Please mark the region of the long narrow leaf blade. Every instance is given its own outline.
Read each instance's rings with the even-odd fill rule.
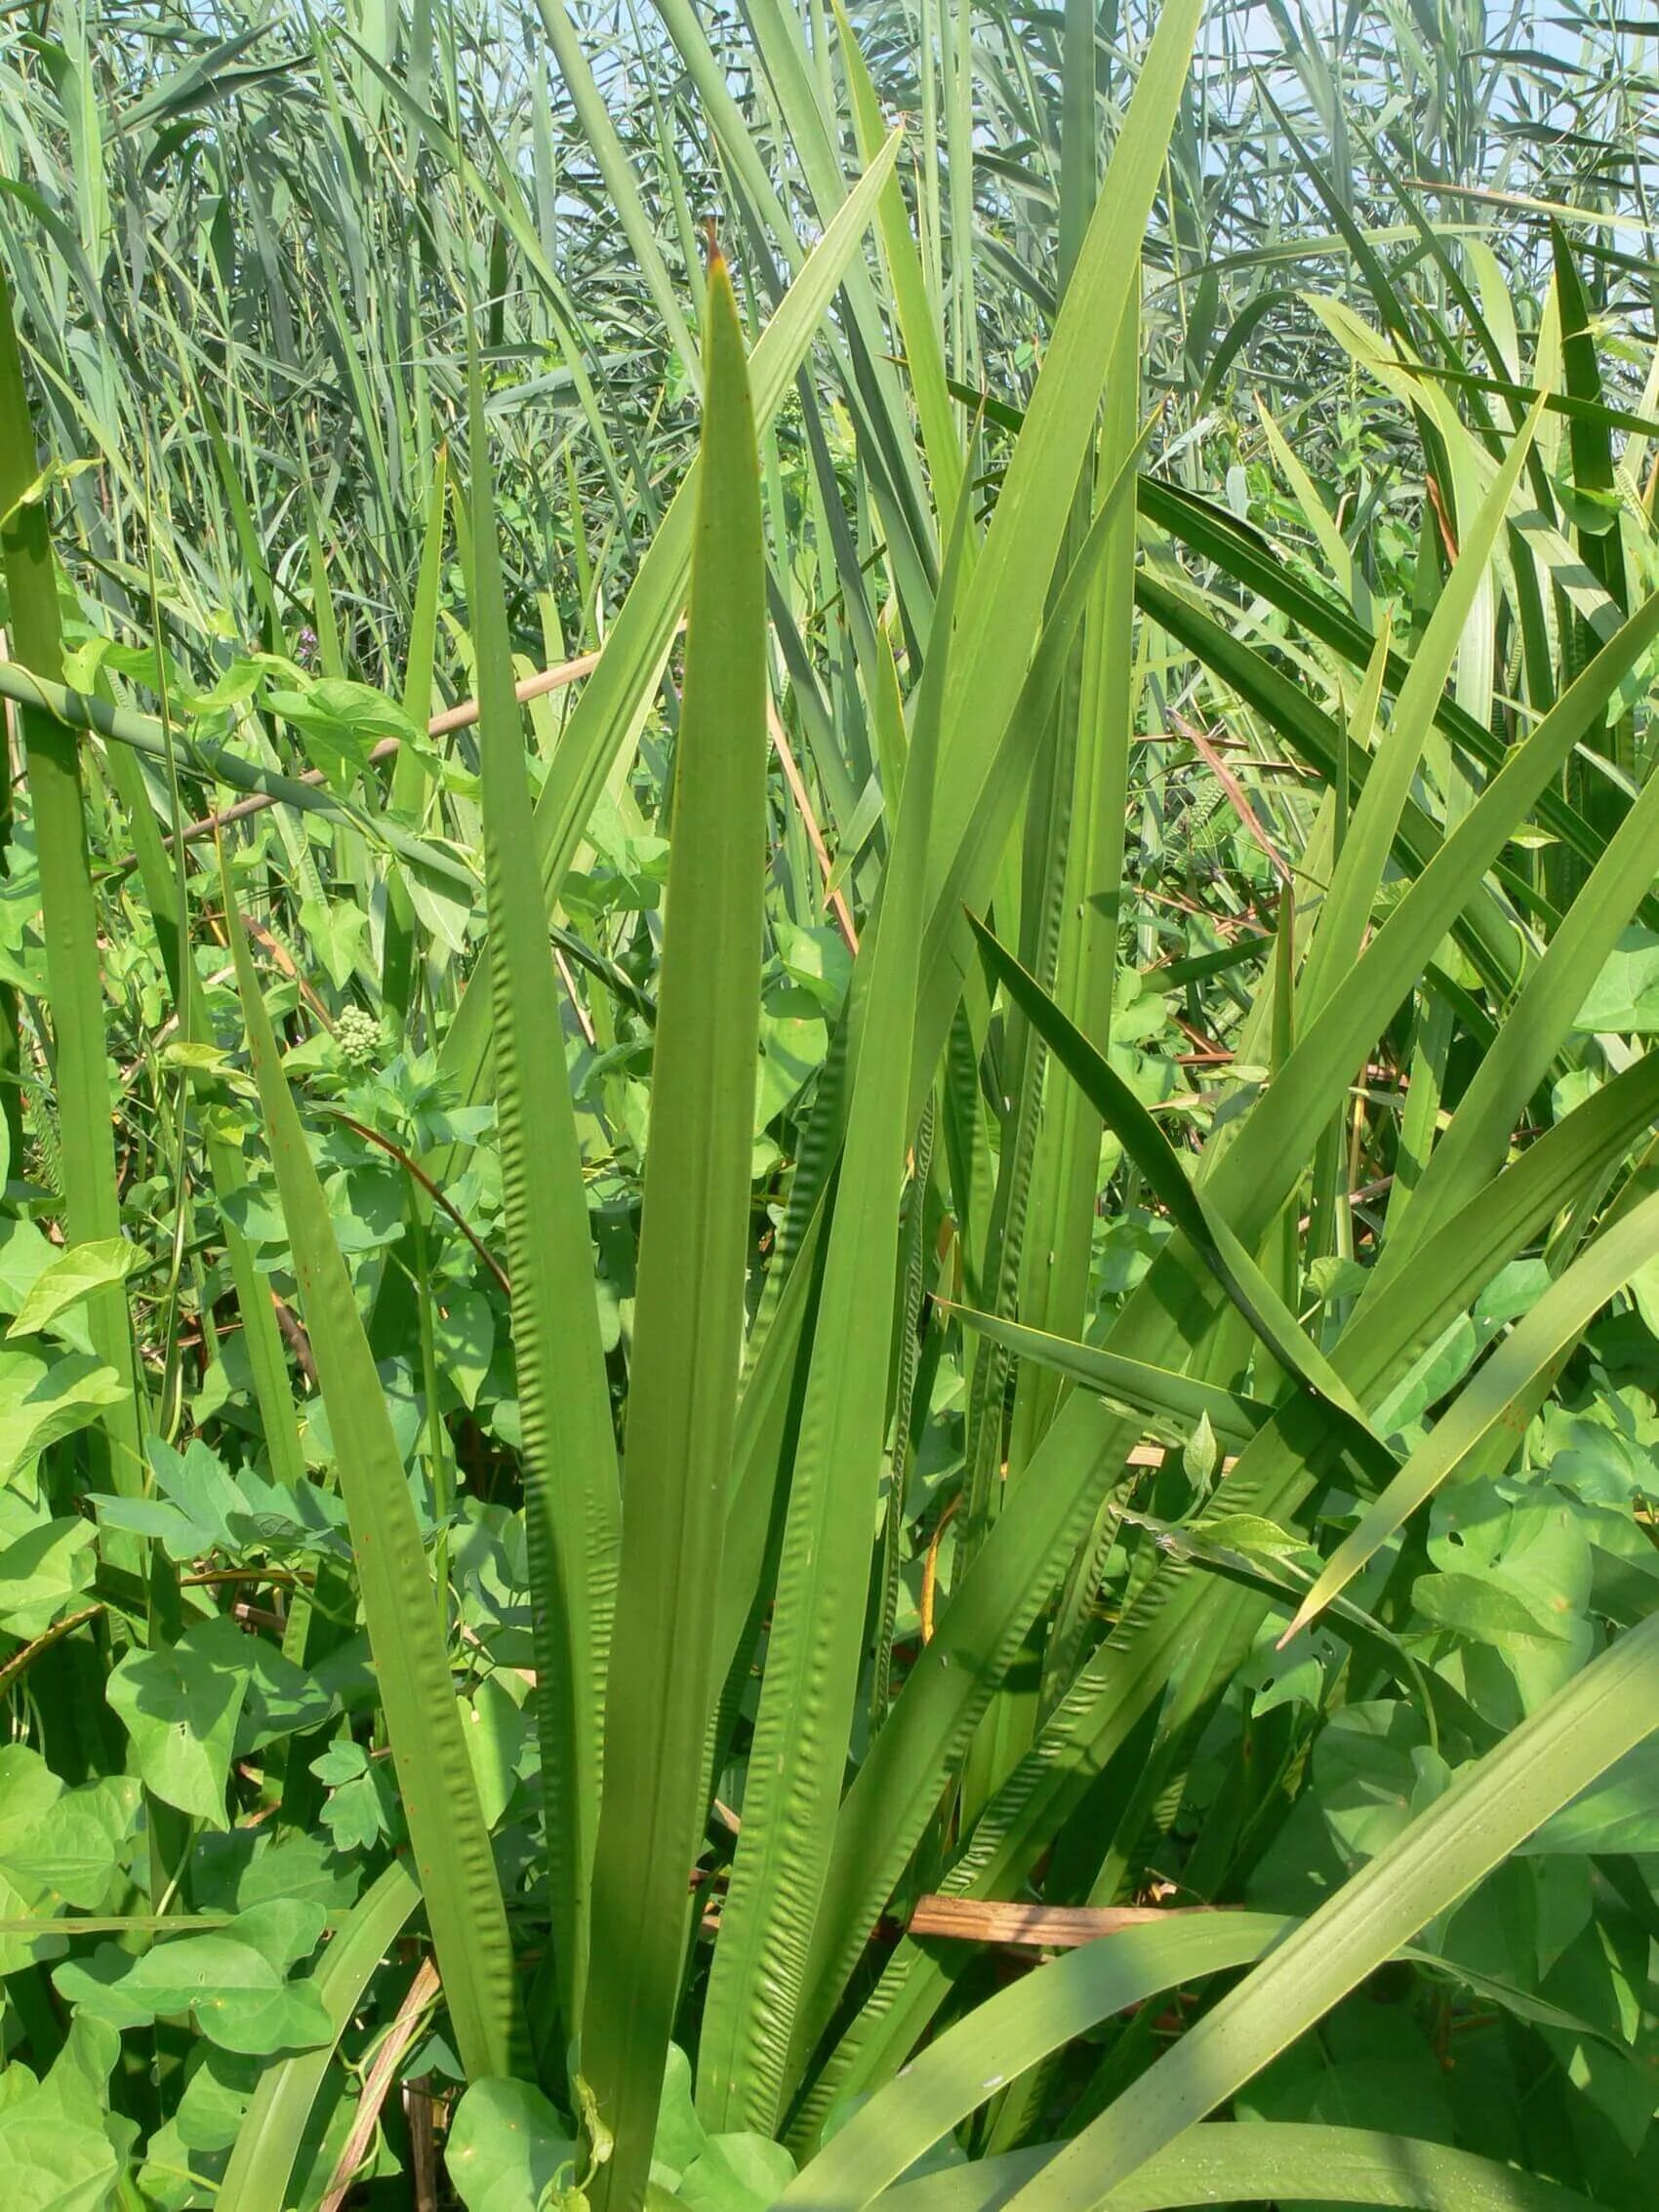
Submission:
[[[1286,1641],[1311,1623],[1434,1493],[1456,1474],[1460,1466],[1520,1402],[1536,1379],[1550,1372],[1603,1305],[1659,1251],[1659,1193],[1643,1199],[1610,1226],[1541,1297],[1480,1369],[1379,1498],[1372,1503],[1319,1574],[1281,1640]]]
[[[758,1043],[762,869],[765,850],[765,625],[758,467],[748,371],[731,281],[717,257],[711,265],[706,333],[705,404],[682,715],[679,730],[626,1448],[621,1579],[608,1679],[604,1783],[594,1892],[593,1951],[605,1967],[589,1984],[580,2065],[617,2145],[597,2183],[601,2212],[635,2212],[645,2194],[656,2113],[684,1954],[688,1876],[700,1835],[704,1746],[712,1699],[713,1635],[743,1335],[754,1078]]]
[[[694,512],[699,495],[694,467],[664,517],[560,744],[536,806],[534,828],[543,882],[549,901],[556,895],[604,784],[659,679],[682,606],[694,542]],[[895,132],[853,187],[756,343],[750,373],[755,422],[764,427],[787,394],[868,223],[896,158],[900,135]],[[441,1048],[441,1065],[468,1097],[478,1095],[488,1058],[489,948],[486,943]]]
[[[847,1130],[791,1480],[743,1823],[710,1980],[698,2100],[710,2125],[774,2128],[799,2049],[803,1987],[850,1739],[885,1426],[899,1204],[904,1176],[910,1080],[910,1047],[922,944],[927,856],[951,623],[966,537],[966,507],[958,503],[874,933],[866,940],[868,965]]]
[[[1009,2200],[1021,2212],[1093,2212],[1116,2187],[1239,2088],[1434,1917],[1462,1897],[1539,1827],[1659,1725],[1659,1616],[1615,1642],[1484,1758],[1464,1770],[1447,1790]]]
[[[526,1520],[537,1669],[536,1691],[559,1997],[567,2026],[580,2020],[587,1967],[589,1894],[600,1796],[602,1704],[620,1548],[620,1493],[609,1388],[592,1285],[593,1259],[578,1132],[565,1058],[564,1027],[534,848],[530,796],[513,678],[477,358],[472,363],[472,539],[487,905],[491,934],[497,1114],[524,1464]]]
[[[1253,1963],[1287,1932],[1289,1922],[1259,1911],[1176,1912],[1082,1946],[990,1998],[944,2034],[896,2080],[858,2111],[804,2169],[780,2199],[780,2212],[863,2212],[863,2208],[1006,2082],[1101,2021],[1197,1977]]]
[[[238,2132],[215,2202],[222,2212],[284,2212],[291,2199],[291,2181],[319,2092],[334,2058],[339,2038],[347,2031],[371,1979],[420,1902],[421,1890],[400,1859],[385,1869],[352,1909],[333,1938],[314,1979],[336,2035],[332,2043],[285,2058],[263,2070]]]
[[[1372,2130],[1314,2123],[1250,2120],[1206,2122],[1161,2152],[1098,2202],[1095,2212],[1168,2212],[1184,2206],[1308,2202],[1410,2207],[1415,2212],[1599,2212],[1586,2196],[1558,2183],[1434,2141]],[[1007,2202],[1015,2185],[1054,2154],[1046,2145],[951,2168],[894,2190],[881,2199],[888,2212],[987,2212]]]
[[[288,1229],[300,1294],[336,1450],[378,1686],[418,1872],[462,2063],[470,2080],[511,2071],[520,2046],[512,1955],[502,1894],[458,1707],[429,1570],[405,1470],[350,1281],[281,1063],[225,870],[225,899],[236,975],[264,1124]]]

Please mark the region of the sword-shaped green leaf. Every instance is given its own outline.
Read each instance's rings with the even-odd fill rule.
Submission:
[[[1373,2130],[1316,2123],[1249,2120],[1205,2122],[1167,2147],[1098,2201],[1094,2212],[1168,2212],[1186,2206],[1310,2202],[1409,2207],[1414,2212],[1600,2212],[1590,2199],[1558,2183],[1438,2142]],[[889,2192],[882,2200],[887,2212],[987,2212],[1006,2203],[1018,2182],[1038,2171],[1058,2147],[1040,2146],[944,2170]]]
[[[224,868],[225,906],[249,1044],[305,1320],[336,1450],[376,1677],[412,1847],[462,2063],[469,2079],[512,2071],[521,2050],[512,1956],[502,1894],[459,1710],[432,1583],[407,1476],[351,1285],[288,1083]]]
[[[713,1640],[743,1339],[766,834],[764,571],[754,425],[741,326],[723,260],[711,264],[705,333],[705,400],[682,709],[678,740],[626,1445],[621,1576],[609,1669],[592,1944],[603,1970],[589,1979],[580,2064],[616,2149],[594,2184],[601,2212],[635,2212],[645,2194],[658,2104],[684,1958],[688,1877],[701,1835],[704,1749],[713,1696]]]
[[[968,514],[958,502],[908,757],[852,1049],[855,1059],[845,1146],[835,1196],[801,1416],[740,1836],[710,1979],[697,2087],[706,2125],[772,2130],[803,2052],[792,2047],[817,1906],[831,1846],[854,1711],[885,1430],[899,1211],[910,1127],[910,1045],[925,916],[927,853],[951,619]]]
[[[550,902],[557,892],[619,753],[638,727],[666,661],[684,600],[694,540],[698,472],[694,466],[682,483],[660,525],[568,725],[535,806],[534,835],[544,890]],[[764,428],[789,389],[888,179],[900,141],[895,132],[844,200],[756,344],[749,374],[756,425]],[[442,1065],[467,1097],[478,1095],[488,1056],[490,948],[485,944],[439,1052]]]
[[[1638,1202],[1614,1221],[1546,1291],[1492,1353],[1378,1499],[1369,1506],[1317,1577],[1281,1641],[1308,1625],[1417,1510],[1527,1398],[1528,1388],[1568,1351],[1600,1307],[1659,1251],[1659,1193]]]
[[[470,382],[473,639],[477,660],[487,911],[494,953],[491,968],[498,1134],[509,1272],[537,1675],[536,1697],[560,2011],[568,2029],[580,2021],[587,1977],[591,1870],[600,1801],[602,1709],[621,1533],[619,1481],[608,1380],[592,1285],[594,1264],[578,1131],[566,1064],[564,1021],[537,868],[520,709],[515,699],[479,370],[474,355]]]
[[[1535,1830],[1659,1724],[1659,1616],[1615,1642],[1483,1758],[1460,1772],[1448,1790],[1314,1914],[1007,2202],[1019,2212],[1095,2212],[1118,2186],[1238,2089],[1442,1910],[1454,1904]]]
[[[20,715],[38,863],[62,1163],[65,1230],[71,1244],[105,1239],[121,1234],[107,1064],[97,911],[87,840],[79,734],[45,706],[29,704]],[[0,545],[9,599],[10,649],[51,680],[62,674],[57,577],[43,499],[28,497],[37,475],[35,438],[24,389],[9,287],[0,274]],[[96,1486],[138,1496],[145,1479],[125,1290],[117,1283],[88,1300],[88,1321],[94,1347],[124,1385],[122,1395],[101,1415]],[[18,1129],[16,1034],[0,1048],[8,1123]]]

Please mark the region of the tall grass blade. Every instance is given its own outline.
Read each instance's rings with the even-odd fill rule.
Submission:
[[[742,1348],[755,1063],[758,1046],[761,884],[766,841],[764,580],[754,422],[741,327],[724,261],[711,260],[705,336],[705,409],[654,1066],[653,1119],[647,1153],[625,1468],[621,1574],[609,1673],[591,1949],[605,1969],[589,1981],[580,2063],[616,2148],[595,2184],[600,2212],[635,2212],[644,2199],[659,2098],[685,1953],[688,1875],[701,1830],[704,1747],[713,1701],[713,1640]]]
[[[376,1676],[423,1896],[461,2060],[469,2080],[512,2071],[522,2050],[513,1962],[502,1893],[459,1710],[434,1592],[406,1474],[352,1288],[286,1079],[225,869],[223,879],[233,957],[252,1061],[307,1326],[335,1446]]]
[[[336,1932],[314,1979],[335,2031],[335,2043],[279,2060],[263,2070],[237,2134],[215,2202],[225,2212],[285,2212],[292,2199],[292,2177],[312,2118],[313,2107],[335,2056],[339,2039],[346,2031],[378,1968],[420,1903],[422,1892],[404,1863],[396,1860],[380,1874]]]
[[[1314,1620],[1437,1488],[1450,1479],[1499,1425],[1511,1420],[1539,1376],[1550,1375],[1600,1307],[1659,1252],[1659,1194],[1655,1194],[1622,1215],[1553,1283],[1478,1371],[1454,1404],[1437,1419],[1429,1434],[1323,1567],[1281,1640],[1287,1640]]]
[[[30,704],[20,714],[39,872],[62,1168],[63,1227],[72,1245],[117,1237],[122,1229],[112,1132],[97,909],[88,846],[80,738],[46,706]],[[62,675],[57,574],[48,530],[46,496],[37,485],[36,443],[23,382],[10,289],[0,272],[0,542],[10,605],[9,631],[15,653],[52,681]],[[95,1349],[122,1383],[122,1396],[103,1411],[97,1433],[101,1440],[93,1485],[136,1497],[144,1485],[140,1405],[125,1294],[118,1283],[88,1300],[88,1314]],[[16,1067],[15,1039],[6,1056]]]
[[[697,476],[690,471],[665,515],[568,726],[535,806],[534,828],[544,890],[553,900],[620,752],[635,733],[665,664],[684,600],[693,545]],[[818,326],[872,216],[896,156],[899,140],[896,132],[846,197],[755,346],[749,372],[757,428],[764,428],[782,402],[818,331]],[[442,1065],[467,1098],[478,1095],[488,1058],[489,947],[485,944],[440,1050]]]
[[[564,1022],[533,844],[531,796],[513,680],[480,376],[475,355],[471,365],[473,633],[477,664],[487,907],[491,933],[497,1115],[521,1427],[537,1673],[536,1698],[560,2010],[569,2029],[580,2022],[587,1973],[590,1886],[600,1800],[602,1709],[621,1536],[619,1482],[609,1387],[592,1286],[594,1264],[579,1138],[566,1065]]]
[[[1460,1899],[1547,1820],[1647,1736],[1659,1718],[1659,1619],[1650,1619],[1615,1642],[1493,1750],[1459,1774],[1442,1796],[1379,1854],[1008,2201],[1022,2212],[1091,2212],[1123,2181],[1229,2097],[1439,1912]]]
[[[867,937],[845,1146],[835,1196],[793,1466],[741,1831],[711,1974],[699,2076],[699,2103],[710,2126],[775,2128],[786,2090],[805,2054],[792,2048],[817,1903],[828,1862],[853,1719],[888,1401],[898,1218],[909,1128],[911,1033],[925,907],[928,831],[933,809],[941,704],[967,511],[959,505],[944,574],[874,932]]]

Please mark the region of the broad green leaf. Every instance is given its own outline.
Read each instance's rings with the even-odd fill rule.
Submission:
[[[25,1347],[0,1347],[0,1483],[20,1481],[26,1487],[37,1458],[47,1445],[96,1421],[124,1395],[125,1388],[115,1370],[91,1355],[70,1353],[48,1358]]]
[[[311,759],[337,787],[345,788],[368,765],[373,746],[386,739],[396,739],[400,745],[418,746],[425,741],[403,708],[367,686],[339,677],[326,677],[302,692],[274,690],[265,696],[269,710],[303,733]]]
[[[120,1285],[143,1258],[138,1248],[123,1237],[75,1245],[52,1262],[33,1281],[7,1332],[8,1338],[37,1333],[53,1324],[66,1310],[103,1291]]]
[[[0,2094],[0,2165],[6,2174],[8,2193],[18,2212],[102,2212],[121,2178],[122,2165],[109,2123],[106,2083],[120,2054],[119,2036],[102,2022],[76,2019],[50,2071],[39,2080],[15,2058],[8,2069],[5,2093]]]
[[[188,2014],[204,2037],[225,2050],[261,2055],[320,2044],[332,2038],[329,2013],[310,1979],[290,1979],[290,1969],[311,1952],[321,1936],[326,1915],[319,1905],[278,1898],[240,1914],[221,1931],[157,1942],[136,1956],[107,1944],[98,1947],[89,1959],[61,1966],[53,1976],[60,1992],[85,2015],[123,2030],[146,2026],[157,2019]]]
[[[19,1743],[0,1748],[0,1919],[39,1919],[46,1939],[19,1930],[0,1935],[0,1974],[22,1971],[33,1957],[53,1954],[62,1947],[51,1933],[51,1923],[68,1905],[88,1912],[106,1903],[139,1804],[139,1786],[127,1777],[111,1776],[67,1790],[37,1753]]]
[[[285,811],[348,823],[373,844],[404,860],[420,882],[469,902],[477,886],[472,869],[454,848],[418,838],[385,814],[371,817],[340,792],[253,762],[177,727],[169,731],[149,717],[78,693],[17,664],[0,663],[0,695],[45,710],[70,730],[93,731],[164,766],[172,753],[196,776],[279,805]],[[290,828],[303,856],[304,849],[301,831]]]
[[[1574,1026],[1582,1031],[1646,1035],[1659,1031],[1659,939],[1650,931],[1635,928],[1622,932],[1614,949],[1606,956],[1575,1016]]]
[[[92,1583],[95,1566],[95,1524],[76,1516],[45,1520],[0,1546],[0,1629],[25,1640],[39,1636],[55,1620],[77,1605]]]
[[[40,1274],[60,1257],[60,1251],[31,1221],[20,1216],[0,1219],[0,1310],[14,1314]],[[77,1348],[90,1349],[90,1344],[84,1344]]]
[[[229,1622],[214,1625],[235,1638],[250,1671],[247,1692],[234,1743],[234,1755],[240,1758],[277,1743],[294,1734],[319,1726],[338,1709],[335,1695],[263,1636],[246,1636]]]
[[[1566,1640],[1567,1626],[1541,1602],[1494,1578],[1451,1571],[1419,1577],[1412,1587],[1413,1609],[1433,1626],[1505,1648]]]
[[[578,2150],[551,2104],[531,2084],[511,2079],[490,2079],[472,2083],[457,2106],[445,2145],[445,2170],[467,2212],[539,2212],[554,2185],[575,2187]]]
[[[1659,1841],[1659,1798],[1654,1786],[1659,1774],[1659,1754],[1650,1739],[1623,1756],[1603,1776],[1536,1830],[1520,1848],[1526,1856],[1582,1855],[1618,1852],[1650,1853]]]
[[[224,1795],[232,1751],[252,1670],[239,1650],[245,1640],[229,1621],[217,1620],[193,1626],[173,1643],[128,1653],[108,1678],[107,1700],[127,1729],[139,1776],[154,1795],[218,1829],[229,1827]]]
[[[695,2160],[682,2172],[672,2191],[675,2199],[695,2212],[766,2212],[783,2198],[795,2174],[794,2160],[784,2146],[750,2130],[711,2135]]]

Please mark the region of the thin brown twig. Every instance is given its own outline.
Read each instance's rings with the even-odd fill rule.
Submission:
[[[580,680],[597,665],[600,654],[596,651],[549,667],[518,682],[513,689],[520,705]],[[279,802],[274,794],[258,792],[182,827],[181,838],[187,842],[209,837],[223,826],[248,818]],[[426,736],[434,740],[474,724],[479,720],[479,702],[473,698],[431,717],[426,726]],[[373,765],[394,756],[402,742],[395,736],[382,740],[369,751],[368,762]],[[323,770],[312,769],[304,771],[296,780],[315,786],[327,781]]]
[[[850,952],[857,953],[859,941],[848,904],[839,889],[828,891],[833,870],[825,840],[810,800],[802,775],[775,707],[768,700],[767,710],[771,740],[824,878],[829,905]]]
[[[412,2178],[415,2194],[415,2212],[434,2212],[438,2202],[438,2173],[434,2122],[434,2103],[428,2075],[404,2085],[404,2106],[410,2140]]]
[[[1138,886],[1140,897],[1189,914],[1206,922],[1225,935],[1252,924],[1260,931],[1263,921],[1255,905],[1247,906],[1234,915],[1220,913],[1188,897],[1156,889],[1147,884]]]
[[[555,945],[553,951],[554,964],[587,1045],[591,1049],[596,1045],[596,1032],[591,1017],[577,992],[574,978],[562,949]]]
[[[565,687],[591,672],[600,662],[600,651],[596,650],[533,674],[514,685],[515,698],[521,705]],[[479,701],[472,699],[441,712],[428,721],[425,734],[430,738],[438,738],[477,723],[480,713]]]
[[[61,1618],[0,1663],[0,1694],[4,1693],[50,1648],[79,1628],[95,1620],[108,1609],[105,1601],[99,1601]],[[282,1587],[297,1587],[301,1579],[285,1571],[266,1567],[259,1569],[231,1569],[197,1572],[181,1578],[181,1587],[205,1587],[239,1582],[261,1582]],[[238,1617],[254,1618],[254,1609],[237,1607]]]
[[[256,1568],[227,1568],[199,1571],[180,1577],[180,1588],[216,1587],[238,1583],[263,1584],[275,1588],[289,1588],[305,1587],[303,1578],[285,1569],[264,1566]]]
[[[393,1141],[344,1110],[331,1104],[313,1103],[313,1109],[327,1114],[382,1149],[400,1164],[455,1224],[492,1273],[506,1296],[511,1297],[511,1284],[506,1271],[454,1204],[410,1155]]]
[[[243,925],[247,935],[267,952],[276,966],[292,980],[318,1021],[329,1034],[334,1035],[336,1025],[320,995],[302,972],[293,956],[268,928],[251,917],[243,916]]]
[[[857,953],[859,940],[848,903],[839,889],[828,890],[834,869],[802,775],[776,710],[768,702],[768,719],[772,742],[804,825],[827,889],[829,906],[850,951]],[[595,668],[601,656],[597,650],[535,673],[514,685],[515,697],[521,705],[578,681]],[[183,826],[179,836],[184,843],[209,837],[223,827],[258,814],[278,802],[276,794],[257,792]],[[479,702],[472,698],[428,719],[425,736],[435,740],[479,721]],[[379,742],[367,755],[372,766],[396,755],[403,742],[393,735]],[[595,1041],[568,971],[564,969],[566,985],[590,1046]],[[320,769],[303,770],[296,780],[320,786],[327,779]]]
[[[1387,1193],[1394,1184],[1395,1176],[1391,1173],[1346,1192],[1346,1202],[1352,1210]],[[1301,1216],[1298,1225],[1298,1232],[1305,1235],[1312,1227],[1312,1213]]]
[[[1244,827],[1263,852],[1287,890],[1293,888],[1293,873],[1254,811],[1240,784],[1222,758],[1210,738],[1183,716],[1172,711],[1168,716],[1173,728],[1194,746],[1220,783],[1229,803]]]
[[[9,1657],[0,1667],[0,1693],[6,1691],[43,1653],[77,1628],[93,1620],[107,1609],[101,1601],[61,1619]]]
[[[945,1507],[933,1530],[926,1554],[920,1591],[919,1610],[920,1639],[924,1647],[931,1641],[934,1632],[939,1554],[944,1534],[960,1508],[963,1496],[959,1491]]]
[[[424,1959],[365,2079],[353,2124],[337,2161],[319,2212],[339,2212],[358,2169],[363,2163],[397,2068],[417,2031],[421,2018],[439,1991],[439,1977],[431,1958]]]
[[[1091,1943],[1130,1928],[1197,1913],[1213,1914],[1228,1909],[1209,1905],[1183,1907],[1128,1905],[1100,1907],[1072,1907],[963,1897],[930,1892],[916,1900],[908,1925],[911,1937],[945,1938],[1015,1948],[1069,1949]]]

